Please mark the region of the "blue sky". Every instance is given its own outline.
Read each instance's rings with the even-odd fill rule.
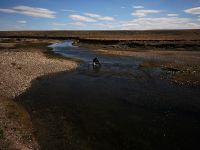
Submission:
[[[58,0],[1,0],[0,5],[0,30],[138,30],[161,29],[200,29],[200,0],[127,0]]]

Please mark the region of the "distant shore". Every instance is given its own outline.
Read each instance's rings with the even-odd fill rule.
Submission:
[[[196,40],[200,41],[200,29],[192,29],[190,30],[139,30],[124,30],[108,31],[110,30],[100,31],[83,31],[64,30],[48,31],[0,31],[0,37],[3,38],[26,38],[55,39],[79,39],[108,40],[134,40],[138,41],[149,40],[178,40],[183,40],[187,41]]]

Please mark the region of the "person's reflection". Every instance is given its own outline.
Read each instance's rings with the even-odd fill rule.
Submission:
[[[101,66],[93,66],[93,70],[96,72],[99,72],[101,68]]]

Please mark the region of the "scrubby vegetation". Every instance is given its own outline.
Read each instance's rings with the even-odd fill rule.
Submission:
[[[0,33],[0,37],[16,37],[23,38],[21,37],[30,38],[57,38],[64,39],[68,38],[87,39],[94,39],[99,40],[97,39],[106,40],[200,40],[200,30],[151,30],[147,31],[1,31]]]
[[[160,61],[152,60],[147,60],[142,64],[141,63],[140,67],[149,68],[155,67],[160,68],[166,72],[169,76],[166,75],[166,76],[162,78],[168,78],[173,82],[180,85],[198,86],[200,85],[200,66],[198,65],[191,65],[172,63]]]
[[[4,133],[2,129],[0,129],[0,139],[3,139],[4,137]]]

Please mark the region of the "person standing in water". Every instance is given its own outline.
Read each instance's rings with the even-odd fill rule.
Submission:
[[[101,63],[99,61],[97,57],[96,56],[93,60],[93,69],[98,72],[99,71],[101,67]]]
[[[97,57],[96,56],[93,60],[93,64],[94,66],[99,65],[101,65]]]

